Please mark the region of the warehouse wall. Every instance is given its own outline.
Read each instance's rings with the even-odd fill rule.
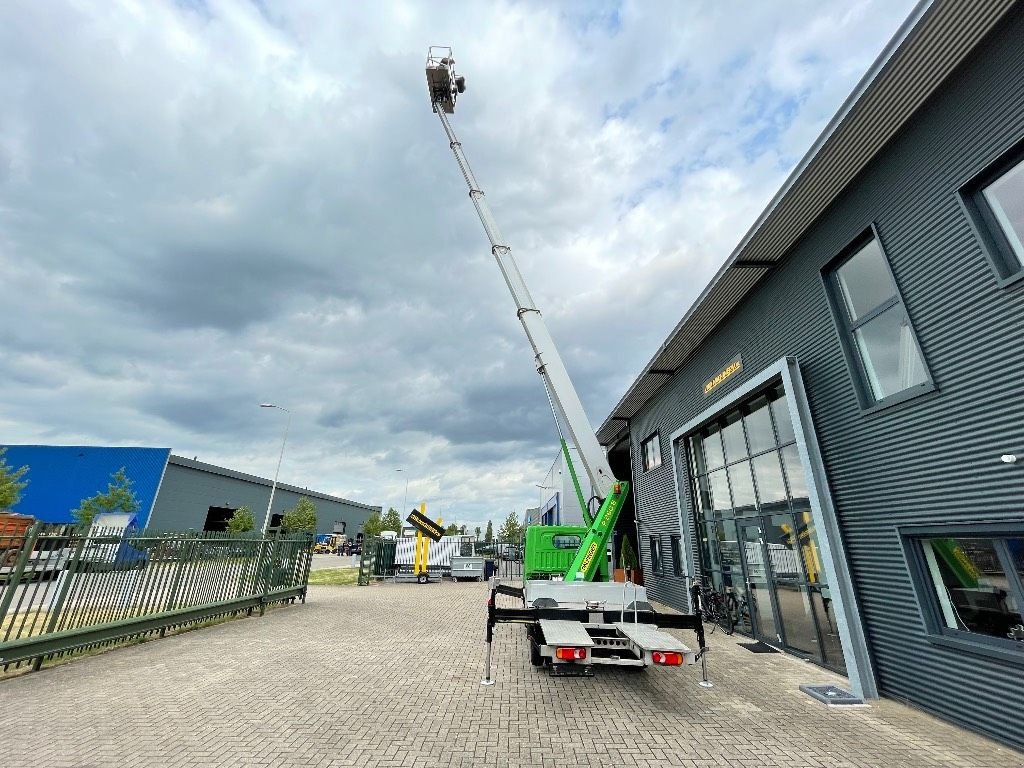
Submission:
[[[1021,451],[1024,404],[1019,390],[1024,376],[1024,286],[1002,288],[958,200],[957,189],[1024,137],[1024,9],[1019,4],[797,244],[786,263],[763,281],[629,425],[634,457],[640,455],[640,442],[656,429],[662,436],[663,464],[647,474],[633,466],[645,570],[651,571],[645,532],[677,533],[679,524],[668,436],[716,401],[726,403],[737,386],[786,355],[799,361],[881,691],[1024,747],[1018,712],[1024,711],[1024,665],[938,646],[926,640],[923,619],[897,531],[899,524],[1022,520],[1021,475],[998,462],[999,454]],[[822,268],[874,222],[937,390],[870,415],[861,409],[833,321],[821,276]],[[682,578],[650,576],[648,582],[652,597],[686,609]],[[706,398],[701,385],[739,352],[744,370]],[[680,496],[688,519],[693,519],[687,481]]]
[[[258,528],[262,525],[273,482],[269,480],[204,463],[171,455],[149,525],[153,528],[165,530],[203,529],[210,506],[236,508],[244,505],[253,510]],[[335,521],[345,521],[347,533],[354,536],[372,511],[381,508],[342,499],[317,492],[279,483],[275,493],[272,514],[279,514],[294,506],[303,495],[316,505],[318,512],[318,532],[331,534]]]

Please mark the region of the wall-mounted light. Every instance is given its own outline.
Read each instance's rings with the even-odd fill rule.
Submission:
[[[1017,462],[1018,458],[1016,455],[1010,454],[1005,454],[1000,457],[1000,460],[1004,463],[1009,464],[1013,464]]]

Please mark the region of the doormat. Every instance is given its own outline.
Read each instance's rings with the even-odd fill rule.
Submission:
[[[739,646],[748,650],[754,653],[778,653],[778,650],[760,642],[755,642],[751,643],[738,643]]]
[[[845,690],[833,685],[824,684],[826,685],[799,685],[800,690],[808,694],[814,698],[825,703],[830,706],[849,706],[854,705],[867,706],[862,699]]]

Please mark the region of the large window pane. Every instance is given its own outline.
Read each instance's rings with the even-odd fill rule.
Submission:
[[[775,436],[773,431],[769,405],[766,398],[760,398],[751,404],[751,413],[745,417],[745,423],[750,452],[754,455],[775,447]]]
[[[1018,261],[1024,264],[1024,194],[1024,162],[1017,165],[984,189],[982,193]]]
[[[697,507],[696,511],[699,518],[709,514],[712,508],[709,490],[708,480],[707,476],[700,476],[698,479],[698,493],[695,500]]]
[[[721,570],[721,564],[719,556],[717,537],[717,530],[712,522],[711,524],[701,525],[698,529],[701,541],[701,549],[703,557],[704,567],[715,570]]]
[[[787,479],[789,483],[790,495],[796,504],[808,498],[808,494],[805,477],[796,446],[796,444],[784,447],[781,451]]]
[[[1002,638],[1013,637],[1015,626],[1023,623],[1016,595],[1016,588],[1006,575],[994,539],[945,537],[923,540],[922,545],[927,565],[939,603],[943,622],[947,627]]]
[[[711,473],[708,477],[712,495],[713,509],[718,512],[724,512],[732,510],[732,503],[725,469],[721,469]]]
[[[753,459],[753,467],[756,479],[760,503],[764,505],[787,500],[786,489],[780,464],[778,452],[773,451]]]
[[[689,438],[689,444],[691,467],[693,475],[700,475],[706,473],[707,469],[704,460],[699,436],[696,435]]]
[[[773,400],[771,406],[774,418],[778,440],[780,445],[795,441],[795,433],[787,402],[784,396],[780,396],[780,398]]]
[[[734,462],[747,456],[747,451],[741,418],[739,413],[730,415],[730,423],[722,430],[726,459],[729,463]]]
[[[773,515],[768,518],[763,518],[767,523],[763,528],[763,533],[768,552],[770,570],[776,581],[802,581],[802,572],[797,544],[797,538],[792,517],[788,515]]]
[[[1022,583],[1024,583],[1024,538],[1011,538],[1006,540],[1006,542],[1012,563],[1015,570]]]
[[[823,645],[822,649],[825,663],[845,674],[846,670],[845,660],[843,655],[837,622],[832,609],[829,590],[811,587],[810,592],[812,604],[821,636]]]
[[[704,457],[707,469],[711,470],[721,466],[725,463],[724,456],[722,449],[720,432],[715,428],[703,439]]]
[[[739,515],[744,509],[753,509],[756,504],[756,500],[749,461],[743,461],[728,467],[729,477],[731,484],[733,499],[733,505]]]
[[[858,251],[838,269],[837,276],[842,295],[851,319],[855,321],[895,296],[896,291],[888,270],[884,257],[877,240],[873,239]]]
[[[737,573],[741,573],[739,544],[737,538],[737,527],[734,520],[723,520],[716,523],[721,566],[723,570]]]
[[[873,396],[878,401],[927,380],[924,364],[902,307],[896,305],[855,330],[855,338]]]
[[[795,514],[795,518],[797,526],[797,539],[801,551],[806,577],[808,582],[821,584],[827,581],[823,573],[819,546],[814,523],[809,509],[798,509]]]

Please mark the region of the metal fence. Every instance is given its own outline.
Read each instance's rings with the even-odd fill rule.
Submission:
[[[507,581],[521,581],[523,577],[523,563],[525,548],[525,540],[522,536],[514,539],[495,538],[489,541],[463,537],[447,537],[440,543],[430,543],[427,569],[431,579],[451,577],[451,556],[456,555],[475,555],[493,563],[485,572]],[[410,538],[391,540],[373,537],[363,540],[362,545],[358,583],[362,585],[399,576],[410,576],[413,571],[411,551],[413,544]],[[462,539],[453,542],[448,539]]]
[[[0,533],[0,667],[4,671],[27,664],[37,670],[47,658],[137,639],[239,613],[264,612],[267,604],[305,599],[311,560],[313,536],[270,536],[200,532],[158,532],[112,529],[90,529],[37,523],[25,531]]]

